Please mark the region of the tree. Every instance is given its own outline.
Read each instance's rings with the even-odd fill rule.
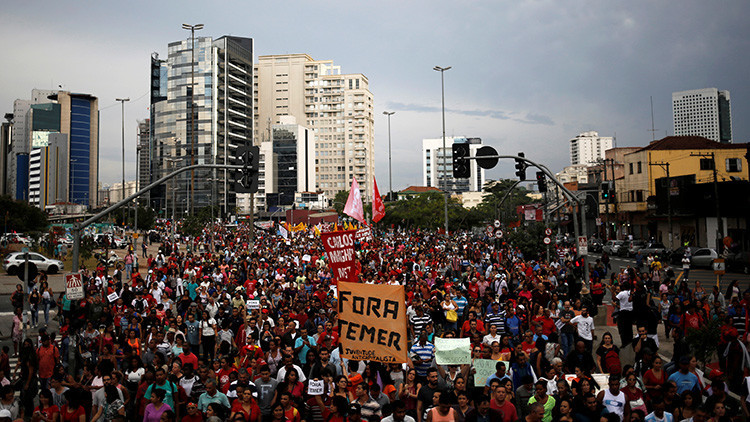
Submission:
[[[217,216],[219,211],[218,207],[214,207],[213,213],[210,206],[208,207],[203,207],[193,214],[183,220],[182,228],[182,232],[191,236],[197,236],[201,235],[203,230],[211,221],[212,215]]]
[[[526,188],[520,185],[513,187],[504,203],[500,207],[500,201],[516,182],[514,179],[502,179],[497,181],[489,181],[484,185],[483,190],[486,194],[483,198],[483,202],[473,209],[477,216],[480,222],[487,222],[498,219],[504,224],[516,222],[519,218],[515,211],[518,206],[531,203],[532,199],[528,196],[529,192]]]
[[[349,192],[344,190],[337,192],[333,200],[333,204],[334,208],[338,214],[342,214],[346,203],[348,198]]]
[[[4,220],[5,225],[9,231],[24,232],[37,232],[46,231],[49,224],[46,214],[39,208],[32,206],[25,202],[13,200],[10,196],[2,196],[0,199],[0,210],[4,211]]]

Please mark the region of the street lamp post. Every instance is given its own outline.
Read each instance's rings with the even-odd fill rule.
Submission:
[[[388,120],[388,149],[389,171],[389,186],[388,201],[392,200],[392,191],[393,193],[392,184],[392,163],[391,140],[391,116],[396,112],[383,111],[383,114],[387,116]]]
[[[137,198],[135,201],[134,228],[135,236],[133,244],[134,254],[137,258],[138,254],[137,246],[138,222],[138,214],[139,202]],[[140,177],[139,172],[139,168],[140,156],[142,149],[142,147],[139,143],[136,147],[136,173],[135,188],[135,192],[139,192],[139,179]]]
[[[443,177],[437,179],[443,181],[444,197],[444,214],[445,222],[444,226],[446,237],[448,234],[448,194],[447,181],[446,158],[446,146],[445,123],[445,108],[444,85],[444,72],[452,68],[450,66],[446,67],[436,66],[432,69],[441,73],[441,89],[442,111],[442,134],[443,142],[442,149],[443,157],[442,163],[443,173]]]
[[[122,191],[122,196],[121,200],[126,197],[125,192],[125,138],[124,115],[124,103],[131,100],[128,98],[117,98],[116,101],[121,102],[122,126]],[[126,218],[125,209],[123,206],[123,229],[126,225]]]
[[[189,121],[190,127],[189,135],[191,139],[191,165],[195,165],[195,138],[194,115],[194,101],[195,77],[194,37],[195,31],[203,29],[204,25],[200,24],[191,25],[182,23],[182,29],[189,30],[191,31],[191,78],[190,101],[190,108],[189,106],[190,117]],[[190,211],[191,215],[193,213],[194,199],[194,170],[191,170],[191,178],[189,202]]]

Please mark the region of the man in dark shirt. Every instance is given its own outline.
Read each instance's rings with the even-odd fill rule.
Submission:
[[[313,364],[308,375],[307,375],[309,379],[320,379],[327,368],[331,374],[336,374],[336,367],[330,361],[330,353],[328,349],[323,347],[319,350],[318,357],[317,361]]]
[[[643,359],[645,349],[652,351],[658,350],[658,347],[653,339],[648,336],[647,329],[645,325],[639,325],[637,329],[638,333],[638,337],[633,340],[631,344],[635,353],[635,363]]]
[[[586,393],[584,396],[582,401],[583,405],[574,409],[574,421],[581,422],[598,422],[603,411],[602,406],[598,404],[596,397],[591,393]]]
[[[433,403],[433,393],[440,390],[438,384],[438,372],[436,368],[432,367],[427,372],[427,384],[421,386],[421,387],[417,394],[417,422],[422,422],[422,417],[425,409]]]
[[[585,372],[590,373],[593,369],[595,364],[591,353],[586,350],[586,345],[582,340],[575,343],[575,348],[566,357],[565,363],[568,373],[574,373],[575,367],[580,367]]]

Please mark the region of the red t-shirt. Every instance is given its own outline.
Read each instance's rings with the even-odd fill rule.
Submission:
[[[84,415],[84,419],[86,414],[84,407],[80,405],[73,413],[68,413],[68,404],[62,406],[63,407],[60,413],[62,422],[79,422],[80,416]]]
[[[505,400],[503,405],[499,406],[496,400],[494,399],[490,400],[491,405],[491,409],[497,410],[501,412],[503,416],[502,422],[515,422],[518,418],[516,410],[514,405],[507,400]]]

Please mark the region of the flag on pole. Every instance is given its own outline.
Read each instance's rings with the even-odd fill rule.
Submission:
[[[375,178],[373,178],[373,204],[372,202],[373,208],[373,216],[372,220],[376,223],[380,221],[385,215],[385,208],[381,197],[379,191]]]
[[[344,208],[344,213],[357,220],[363,223],[365,222],[363,205],[359,185],[355,177],[353,179],[349,195],[346,204]]]

